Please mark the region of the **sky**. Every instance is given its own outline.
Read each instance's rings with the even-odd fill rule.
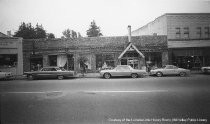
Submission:
[[[103,35],[106,36],[122,36],[127,35],[127,26],[131,24],[132,30],[138,29],[143,26],[152,21],[156,18],[166,13],[210,13],[210,0],[0,0],[0,32],[5,33],[10,30],[13,34],[17,31],[19,26],[21,22],[30,23],[34,26],[38,23],[38,24],[42,24],[47,33],[53,33],[57,38],[61,37],[64,30],[68,28],[77,32],[80,32],[82,36],[86,37],[86,32],[89,28],[91,21],[95,20],[97,26],[99,26]]]

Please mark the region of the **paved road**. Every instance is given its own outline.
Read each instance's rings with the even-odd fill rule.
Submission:
[[[58,124],[62,123],[85,124],[97,124],[101,123],[106,124],[151,124],[163,123],[170,124],[180,124],[184,123],[195,124],[205,124],[210,123],[210,75],[195,75],[188,77],[151,77],[134,79],[128,78],[101,79],[95,78],[86,78],[59,80],[36,80],[32,81],[22,80],[0,82],[1,98],[1,123],[22,123],[26,124],[30,123]]]

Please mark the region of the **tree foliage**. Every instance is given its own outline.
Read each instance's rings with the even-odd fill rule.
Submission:
[[[42,26],[43,25],[38,25],[38,22],[35,29],[31,24],[32,23],[27,23],[27,25],[24,21],[19,27],[18,31],[14,33],[16,34],[13,36],[18,37],[22,37],[24,39],[35,39],[42,38],[46,38],[47,34],[46,36],[46,32]]]
[[[94,20],[91,22],[90,28],[87,30],[87,36],[90,37],[95,37],[102,36],[101,30],[99,29],[101,28],[97,26]]]
[[[62,32],[65,39],[66,38],[73,38],[73,39],[77,38],[77,33],[73,30],[67,29]]]
[[[47,33],[47,37],[48,39],[52,39],[56,37],[55,36],[53,33]]]
[[[36,39],[42,38],[46,38],[47,35],[45,30],[44,29],[42,25],[38,25],[38,22],[35,29],[36,37]]]
[[[79,66],[84,67],[86,62],[88,62],[88,58],[84,56],[80,56],[77,60],[77,62],[81,65]]]

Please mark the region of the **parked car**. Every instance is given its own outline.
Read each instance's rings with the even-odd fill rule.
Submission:
[[[152,69],[150,72],[150,75],[155,75],[159,77],[163,76],[164,75],[175,75],[186,76],[190,74],[190,70],[181,68],[176,67],[178,66],[170,65],[166,65],[161,68]]]
[[[143,76],[147,74],[146,70],[141,70],[133,69],[131,66],[127,65],[116,65],[118,66],[113,69],[107,70],[101,70],[100,73],[101,76],[107,79],[111,77],[124,76],[129,76],[133,78],[135,78]]]
[[[4,72],[0,71],[0,79],[8,79],[12,77],[13,76],[11,72]]]
[[[202,67],[201,70],[203,73],[210,73],[210,66],[205,66],[207,67]]]
[[[39,71],[26,72],[23,74],[27,75],[27,78],[32,80],[38,78],[55,78],[62,79],[68,77],[73,77],[75,76],[75,72],[73,71],[66,71],[65,69],[58,67],[45,67],[43,68]]]

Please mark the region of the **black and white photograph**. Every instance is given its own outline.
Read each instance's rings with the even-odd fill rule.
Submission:
[[[210,124],[210,0],[0,0],[0,124]]]

